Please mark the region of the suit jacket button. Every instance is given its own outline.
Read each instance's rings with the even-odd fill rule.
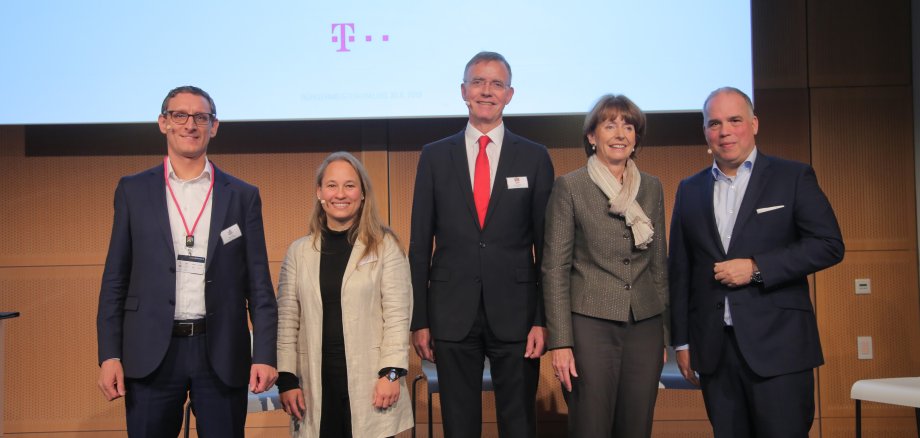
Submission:
[[[624,259],[623,262],[624,265],[629,265],[630,263],[630,259]]]
[[[483,242],[479,242],[480,249],[481,248],[486,248],[486,244]]]
[[[172,266],[169,269],[169,270],[171,273],[175,273],[176,272],[176,268]]]
[[[631,290],[631,284],[627,283],[625,286],[626,291],[627,290]]]
[[[628,232],[626,232],[623,234],[623,238],[625,239],[629,239],[630,236]]]
[[[175,301],[174,299],[170,299],[169,302],[170,305],[175,305]]]
[[[716,306],[717,309],[722,309],[723,307],[723,301],[722,303],[721,301],[717,303]]]

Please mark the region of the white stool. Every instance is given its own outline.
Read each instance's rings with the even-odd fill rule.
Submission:
[[[908,377],[906,378],[893,378],[860,380],[854,383],[851,389],[851,398],[855,400],[856,418],[856,434],[857,438],[861,437],[861,400],[869,401],[902,406],[914,407],[918,431],[918,437],[920,437],[920,377]]]

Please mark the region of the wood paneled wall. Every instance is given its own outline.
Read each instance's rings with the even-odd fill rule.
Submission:
[[[857,379],[920,375],[920,296],[918,288],[910,35],[909,0],[881,0],[875,3],[792,0],[752,1],[755,97],[761,127],[757,145],[766,153],[812,163],[841,223],[848,252],[842,264],[813,276],[813,292],[827,364],[817,371],[818,418],[811,436],[852,436],[854,423],[849,388]],[[0,126],[0,303],[0,310],[19,310],[23,316],[6,324],[5,433],[10,436],[123,436],[123,402],[105,403],[96,388],[95,316],[99,283],[111,224],[111,198],[118,177],[156,165],[160,151],[130,150],[130,137],[125,150],[96,148],[91,137],[81,137],[78,151],[69,152],[66,143],[47,154],[36,153],[27,147],[27,132],[42,134],[42,127]],[[272,126],[270,141],[260,139],[258,126],[226,123],[212,145],[212,159],[222,168],[262,188],[269,259],[275,280],[288,243],[302,235],[312,205],[314,169],[329,151],[343,149],[357,153],[369,169],[383,212],[406,244],[415,168],[421,144],[463,129],[462,119],[374,121]],[[678,181],[709,164],[701,131],[641,149],[638,166],[662,179],[669,216]],[[518,118],[507,119],[508,128],[548,144],[558,175],[583,165],[579,118]],[[655,437],[711,436],[699,391],[662,390],[655,414]],[[560,436],[564,433],[566,408],[547,361],[543,363],[538,406],[541,436]],[[910,410],[880,404],[866,404],[864,429],[869,436],[910,436],[915,433]],[[278,412],[249,416],[247,436],[258,437],[287,436],[286,419]],[[873,336],[875,352],[874,360],[856,360],[856,336]],[[484,436],[495,436],[494,397],[484,393]],[[872,278],[872,295],[854,295],[854,279]],[[425,401],[420,399],[417,422],[427,422]],[[716,56],[718,45],[700,49],[700,56]],[[410,378],[421,372],[413,352]],[[668,132],[668,126],[652,125],[652,131]]]

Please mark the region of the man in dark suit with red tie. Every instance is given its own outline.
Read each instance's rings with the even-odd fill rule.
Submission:
[[[707,411],[716,437],[807,437],[815,416],[813,369],[823,363],[816,318],[810,299],[807,276],[841,261],[845,252],[840,230],[829,201],[819,187],[814,169],[809,165],[768,156],[756,149],[755,140],[759,125],[751,100],[738,89],[726,87],[714,91],[704,102],[704,132],[714,160],[713,165],[682,181],[678,187],[670,231],[669,270],[672,344],[676,347],[679,368],[686,379],[701,386]]]
[[[277,306],[268,268],[258,189],[220,170],[206,158],[207,146],[219,126],[213,99],[199,87],[185,86],[171,90],[163,102],[157,124],[167,141],[167,155],[160,165],[120,180],[116,189],[112,233],[101,286],[97,322],[100,375],[98,385],[108,401],[125,396],[128,434],[132,437],[177,437],[187,396],[191,399],[200,437],[243,437],[247,406],[247,389],[259,393],[273,386],[276,377]],[[252,321],[252,339],[246,316]]]
[[[441,404],[445,436],[463,438],[481,435],[481,387],[484,358],[490,358],[500,437],[535,437],[535,401],[539,372],[539,357],[543,354],[545,336],[543,302],[539,280],[539,264],[542,251],[545,209],[555,174],[546,148],[504,129],[501,113],[513,96],[510,66],[501,54],[481,51],[467,63],[460,91],[470,113],[466,130],[424,146],[418,165],[413,203],[409,255],[415,301],[412,323],[413,344],[420,357],[436,363],[440,382]]]

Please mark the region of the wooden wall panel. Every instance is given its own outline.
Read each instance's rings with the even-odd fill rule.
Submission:
[[[920,298],[918,298],[917,259],[915,251],[848,251],[842,264],[816,274],[816,309],[826,364],[819,369],[820,403],[823,418],[853,416],[850,387],[858,379],[915,376],[920,374]],[[871,336],[873,340],[874,360],[857,360],[857,336]],[[864,407],[864,415],[869,417],[903,415],[902,409],[886,405],[875,404]],[[854,281],[858,278],[870,278],[873,292],[868,295],[856,295]]]
[[[751,1],[752,50],[754,81],[754,88],[758,90],[791,88],[801,89],[807,86],[807,60],[805,0]]]
[[[0,162],[0,171],[5,177],[0,186],[0,227],[8,231],[0,241],[0,266],[82,265],[103,263],[111,230],[112,203],[115,187],[120,176],[136,172],[156,164],[157,157],[108,157],[101,161],[97,158],[61,157],[35,159],[19,156],[5,156]]]
[[[107,430],[124,429],[123,400],[110,403],[105,401],[96,386],[98,376],[95,321],[101,268],[97,266],[60,268],[50,267],[0,268],[0,308],[18,310],[22,315],[6,325],[6,346],[5,369],[6,402],[4,408],[5,430],[7,434],[28,431]]]
[[[815,89],[811,90],[812,150],[813,163],[821,185],[833,205],[841,226],[847,250],[903,250],[916,248],[914,157],[913,153],[911,95],[910,87],[867,87],[840,89]]]
[[[874,2],[856,1],[845,2],[823,1],[807,1],[808,78],[811,87],[877,86],[886,85],[907,85],[911,84],[910,19],[910,0],[883,0]]]
[[[759,151],[765,154],[803,162],[811,162],[809,95],[807,89],[761,89],[756,91],[755,100],[755,112],[759,121],[759,127],[756,143]]]

